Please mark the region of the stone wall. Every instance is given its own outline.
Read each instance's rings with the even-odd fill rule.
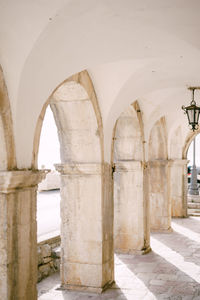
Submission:
[[[39,282],[46,277],[60,270],[60,236],[56,236],[56,237],[43,241],[38,244],[38,282]]]
[[[57,189],[60,189],[60,174],[54,170],[51,170],[51,172],[47,174],[44,180],[40,183],[39,182],[38,189],[39,192],[42,191]]]

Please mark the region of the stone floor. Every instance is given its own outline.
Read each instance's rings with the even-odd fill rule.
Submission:
[[[151,242],[152,252],[143,256],[137,255],[115,255],[115,285],[110,289],[100,295],[88,293],[81,293],[69,291],[63,291],[59,290],[59,274],[55,274],[39,283],[38,286],[38,300],[91,300],[95,299],[116,300],[131,300],[172,299],[176,300],[183,299],[187,299],[200,300],[200,218],[196,217],[192,217],[185,219],[173,219],[172,226],[174,231],[171,233],[153,233],[151,236]]]

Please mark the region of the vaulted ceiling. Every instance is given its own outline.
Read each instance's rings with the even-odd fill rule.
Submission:
[[[110,0],[17,0],[0,0],[0,64],[3,70],[11,104],[14,126],[14,133],[18,160],[22,167],[31,161],[32,145],[37,119],[45,102],[58,85],[70,76],[86,68],[92,79],[99,103],[103,121],[105,138],[105,144],[107,148],[107,159],[109,159],[110,143],[113,128],[117,118],[130,104],[137,100],[143,114],[145,133],[147,140],[153,124],[161,117],[165,115],[169,137],[181,124],[184,140],[188,132],[187,121],[180,107],[189,103],[191,96],[187,86],[200,85],[200,20],[199,16],[200,4],[199,0]],[[21,150],[22,143],[27,145],[25,153]]]

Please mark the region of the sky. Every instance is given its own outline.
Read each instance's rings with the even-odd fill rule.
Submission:
[[[41,169],[43,164],[44,168],[55,169],[53,164],[58,163],[60,163],[60,147],[58,138],[57,129],[54,119],[53,114],[50,107],[48,106],[46,110],[46,113],[44,119],[41,133],[39,149],[38,158],[38,168]]]
[[[196,152],[196,156],[195,154],[196,160],[196,166],[199,166],[200,168],[200,135],[199,133],[196,137],[196,148],[195,146]],[[187,159],[190,160],[189,165],[192,165],[193,163],[193,141],[190,145],[189,150],[188,148]]]

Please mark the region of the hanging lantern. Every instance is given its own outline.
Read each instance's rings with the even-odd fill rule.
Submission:
[[[193,131],[197,130],[199,127],[198,121],[199,122],[200,107],[196,106],[196,102],[194,100],[194,90],[198,88],[188,88],[192,90],[192,100],[189,106],[182,106],[182,108],[187,115],[188,119],[189,125]]]

